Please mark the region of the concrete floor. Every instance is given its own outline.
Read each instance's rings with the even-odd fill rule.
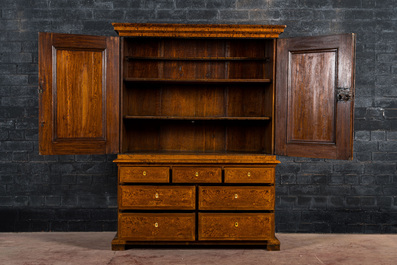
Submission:
[[[81,264],[88,265],[93,264],[97,265],[104,264],[173,264],[225,264],[229,265],[238,264],[246,265],[253,264],[286,264],[290,265],[301,264],[350,264],[393,265],[397,264],[397,235],[361,235],[331,234],[277,234],[278,238],[281,242],[281,252],[270,252],[260,249],[143,249],[133,249],[115,252],[110,250],[110,243],[114,236],[115,232],[59,233],[53,233],[0,233],[0,265],[12,264],[35,265],[60,264]]]

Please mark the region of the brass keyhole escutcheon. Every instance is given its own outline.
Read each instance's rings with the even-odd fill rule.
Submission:
[[[238,194],[235,194],[234,197],[236,200],[238,198]]]
[[[157,228],[158,227],[158,223],[157,222],[153,225]]]
[[[146,176],[147,174],[147,172],[145,171],[143,171],[143,175]]]
[[[251,175],[250,171],[249,173],[248,171],[247,176],[250,177]]]
[[[159,194],[157,193],[155,193],[155,198],[158,199],[159,198]]]
[[[238,222],[235,222],[235,227],[238,227]]]
[[[199,174],[197,171],[195,174],[196,177],[200,175]]]

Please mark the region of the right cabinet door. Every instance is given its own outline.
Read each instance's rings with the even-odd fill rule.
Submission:
[[[281,155],[320,158],[341,159],[352,159],[353,153],[353,119],[354,97],[355,41],[355,34],[343,34],[339,35],[283,39],[277,39],[276,86],[275,154]]]

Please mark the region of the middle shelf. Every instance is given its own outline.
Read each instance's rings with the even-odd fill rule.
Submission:
[[[206,117],[200,116],[202,117],[192,116],[163,116],[141,115],[126,115],[125,114],[124,119],[149,120],[192,120],[192,121],[196,120],[211,121],[211,120],[218,121],[234,121],[232,120],[241,121],[264,121],[269,120],[272,118],[267,116],[263,117],[230,117],[226,116],[218,117],[210,116]]]

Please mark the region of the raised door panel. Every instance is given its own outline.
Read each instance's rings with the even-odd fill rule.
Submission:
[[[344,34],[330,36],[283,39],[277,40],[277,69],[276,92],[276,126],[275,153],[281,155],[339,159],[352,159],[353,145],[354,62],[355,52],[355,34]]]
[[[94,154],[117,153],[119,148],[119,38],[113,37],[90,36],[48,33],[39,33],[39,83],[40,87],[39,102],[40,119],[39,126],[40,154]]]

